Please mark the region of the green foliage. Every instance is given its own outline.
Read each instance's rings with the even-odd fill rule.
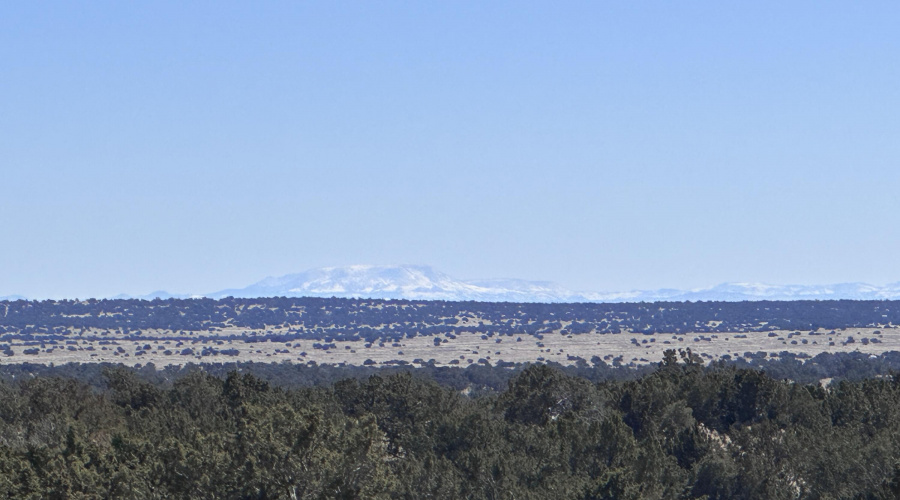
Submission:
[[[231,372],[224,379],[196,370],[170,384],[153,383],[132,370],[106,369],[103,390],[71,379],[38,377],[15,383],[0,381],[0,498],[184,498],[305,499],[335,498],[638,499],[699,498],[897,498],[900,485],[900,379],[890,378],[838,383],[829,388],[774,380],[762,372],[720,365],[703,368],[690,354],[669,352],[657,370],[635,380],[594,383],[544,365],[526,367],[510,380],[506,391],[475,397],[408,373],[345,379],[326,387],[283,389],[250,374]]]

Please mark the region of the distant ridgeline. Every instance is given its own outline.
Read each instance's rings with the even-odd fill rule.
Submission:
[[[592,303],[553,304],[386,300],[337,298],[172,299],[147,301],[134,299],[73,301],[0,301],[0,335],[101,335],[108,333],[139,336],[143,330],[166,330],[190,335],[201,332],[207,336],[239,334],[245,336],[277,334],[286,339],[368,340],[464,333],[491,333],[499,335],[539,335],[555,332],[568,335],[589,333],[612,334],[620,333],[751,332],[853,328],[877,328],[900,324],[900,301],[849,301],[668,302],[600,304]]]

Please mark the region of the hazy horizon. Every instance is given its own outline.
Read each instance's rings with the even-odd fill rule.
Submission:
[[[572,290],[696,289],[731,282],[814,285],[853,282],[881,285],[900,281],[900,196],[900,77],[897,3],[836,4],[763,2],[745,6],[705,1],[684,4],[657,2],[630,4],[510,2],[483,3],[218,3],[214,4],[18,3],[5,6],[0,21],[0,134],[1,296],[92,297],[166,290],[172,293],[207,293],[314,268],[362,263],[425,263],[460,279],[504,277],[555,282]]]
[[[134,292],[122,292],[103,295],[55,296],[26,296],[22,294],[12,294],[0,295],[0,299],[51,300],[137,298],[150,299],[156,297],[197,298],[226,296],[223,292],[239,292],[273,280],[278,281],[312,274],[315,282],[323,278],[317,274],[325,272],[350,273],[361,272],[364,277],[370,271],[383,273],[411,269],[439,275],[450,279],[455,283],[475,284],[480,287],[505,287],[509,282],[515,289],[516,283],[546,286],[561,293],[569,294],[569,302],[573,296],[595,302],[626,302],[654,300],[801,300],[817,298],[824,299],[900,299],[900,281],[884,283],[851,282],[835,283],[772,283],[745,281],[712,283],[704,286],[690,288],[662,287],[654,289],[574,289],[552,280],[527,280],[512,276],[493,276],[465,277],[451,276],[438,267],[422,264],[377,265],[362,264],[307,269],[283,275],[259,277],[251,282],[236,284],[217,290],[175,290],[163,288]],[[346,294],[336,295],[366,298],[394,298],[392,294],[385,296],[379,293],[368,294],[348,290]],[[484,300],[519,301],[508,296],[504,298],[445,297],[441,300]],[[877,288],[861,296],[860,289],[847,289],[843,292],[837,292],[831,287],[848,287],[854,285]],[[331,297],[333,292],[318,291],[313,293],[289,296]],[[418,300],[426,298],[415,292],[407,293],[397,292],[403,298]],[[285,295],[286,287],[277,293],[255,293],[250,295],[257,297]],[[529,296],[526,292],[524,302],[542,301],[539,293]],[[405,286],[402,277],[395,284]],[[668,292],[679,292],[680,296],[673,297]],[[766,296],[764,290],[772,292],[775,296]],[[385,286],[389,286],[378,278],[377,282]],[[350,284],[355,278],[349,276]],[[802,294],[787,298],[798,292]],[[517,293],[525,293],[523,288]],[[734,293],[744,293],[735,297]],[[797,287],[806,289],[801,292]],[[742,291],[736,292],[735,287]]]

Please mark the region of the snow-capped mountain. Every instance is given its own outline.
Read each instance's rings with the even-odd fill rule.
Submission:
[[[690,300],[694,301],[703,300],[739,301],[744,300],[838,300],[842,299],[857,300],[873,300],[896,299],[900,298],[900,283],[894,283],[881,287],[871,285],[863,283],[846,283],[822,286],[818,285],[771,285],[755,283],[726,283],[711,288],[683,293],[681,300]]]
[[[397,299],[501,302],[599,302],[712,301],[807,300],[900,300],[900,281],[880,287],[863,283],[847,283],[831,285],[775,285],[756,283],[726,283],[707,288],[689,290],[667,289],[614,292],[583,292],[573,291],[551,282],[508,279],[459,280],[426,266],[357,266],[319,268],[279,277],[270,277],[244,288],[230,289],[201,295],[177,294],[160,291],[138,296],[122,295],[112,298],[152,300],[156,298],[222,298],[230,296],[247,298],[280,296],[293,297],[341,297]],[[0,301],[25,299],[17,295],[0,297]]]
[[[631,292],[586,294],[592,301],[605,302],[668,301],[750,301],[771,300],[775,301],[798,300],[893,300],[900,299],[900,283],[893,283],[882,287],[861,283],[849,283],[829,285],[774,285],[758,283],[725,283],[708,288],[689,290],[666,289],[656,290],[640,290]]]
[[[158,290],[144,295],[135,295],[121,294],[110,298],[113,299],[132,299],[149,300],[147,301],[158,299],[164,300],[172,298],[179,299],[192,298],[193,296],[186,294],[173,294],[162,290]]]
[[[212,298],[277,296],[356,297],[392,299],[482,301],[537,302],[584,301],[587,299],[551,283],[516,280],[490,280],[468,281],[458,280],[427,266],[350,266],[314,269],[302,273],[267,278],[246,288],[225,290],[205,295]]]
[[[772,285],[756,283],[727,283],[708,288],[691,290],[666,289],[619,292],[580,292],[569,290],[552,282],[509,279],[459,280],[426,266],[349,266],[313,269],[305,272],[278,277],[270,277],[244,288],[225,290],[204,295],[211,298],[280,296],[349,297],[395,299],[518,302],[613,302],[787,300],[829,300],[838,299],[869,300],[900,299],[900,282],[881,287],[860,283],[848,283],[824,286],[802,285]]]

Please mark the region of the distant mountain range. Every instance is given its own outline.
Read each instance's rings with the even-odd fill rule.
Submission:
[[[189,298],[200,298],[204,296],[200,295],[180,294],[174,294],[160,290],[142,295],[136,295],[120,294],[110,298],[115,299],[134,299],[149,300],[160,299],[164,300],[172,298],[180,299]]]
[[[277,296],[354,297],[392,299],[525,302],[613,302],[787,300],[815,300],[842,299],[865,300],[900,299],[900,282],[881,287],[860,283],[851,283],[823,286],[791,285],[772,285],[753,283],[725,283],[710,288],[691,290],[666,289],[603,293],[573,291],[551,282],[511,279],[459,280],[426,266],[347,266],[315,269],[301,273],[268,278],[244,288],[219,291],[204,295],[212,298]]]
[[[269,277],[243,288],[229,289],[200,295],[176,294],[161,291],[139,296],[120,295],[113,298],[161,299],[198,297],[221,298],[229,296],[247,298],[275,296],[298,297],[340,297],[396,299],[501,302],[624,302],[687,301],[829,300],[841,299],[862,300],[900,299],[900,282],[880,287],[863,283],[847,283],[831,285],[773,285],[754,283],[727,283],[707,288],[690,290],[666,289],[617,292],[583,292],[573,291],[551,282],[511,279],[459,280],[426,266],[357,266],[319,268],[279,277]],[[10,296],[0,300],[16,300],[24,297]]]
[[[314,269],[302,273],[267,278],[246,288],[225,290],[205,295],[214,299],[228,296],[243,297],[277,296],[356,297],[392,299],[531,302],[554,302],[585,301],[584,297],[552,283],[517,280],[481,280],[461,281],[426,266],[349,266]]]

